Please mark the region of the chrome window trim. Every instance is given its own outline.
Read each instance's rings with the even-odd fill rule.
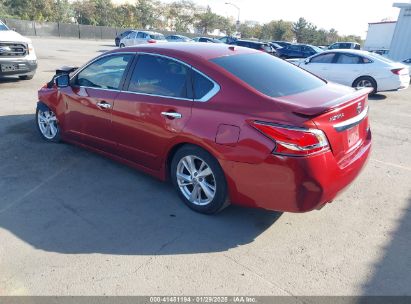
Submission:
[[[175,61],[187,67],[203,76],[207,79],[213,83],[213,88],[206,94],[201,98],[199,99],[193,99],[187,98],[177,97],[162,95],[153,94],[123,90],[122,92],[137,94],[148,96],[152,96],[164,98],[170,98],[180,100],[182,100],[200,102],[206,102],[208,101],[217,94],[220,90],[220,85],[215,81],[211,78],[202,72],[190,65],[176,58],[161,54],[156,53],[142,52],[136,52],[137,55],[146,55],[162,57],[171,60]]]
[[[351,128],[357,125],[367,116],[369,108],[369,106],[367,106],[360,114],[354,117],[340,123],[333,125],[334,129],[338,132],[340,132]]]
[[[102,55],[93,59],[77,70],[74,73],[70,78],[70,81],[76,77],[79,73],[92,64],[98,60],[106,57],[118,55],[146,55],[157,56],[169,59],[180,63],[194,71],[198,73],[213,83],[213,88],[209,92],[199,99],[195,99],[169,96],[153,94],[117,89],[109,89],[92,87],[84,86],[79,86],[77,87],[85,88],[102,90],[107,91],[121,92],[147,96],[151,96],[165,98],[169,98],[179,100],[201,102],[207,102],[219,92],[221,88],[219,84],[207,75],[190,65],[176,58],[156,53],[142,52],[116,52]]]

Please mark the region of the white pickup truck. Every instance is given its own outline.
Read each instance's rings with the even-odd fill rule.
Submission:
[[[0,77],[13,76],[17,76],[23,80],[28,80],[33,78],[37,68],[37,59],[31,40],[10,29],[0,20]]]

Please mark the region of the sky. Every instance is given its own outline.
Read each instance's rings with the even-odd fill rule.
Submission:
[[[365,38],[369,22],[376,22],[386,19],[396,21],[400,10],[392,6],[394,2],[408,2],[408,0],[397,1],[389,0],[282,0],[193,0],[194,2],[203,6],[209,5],[214,12],[224,16],[231,16],[236,20],[238,12],[233,6],[227,5],[224,2],[230,2],[236,5],[240,8],[240,21],[250,20],[264,23],[274,20],[279,20],[296,21],[299,17],[303,17],[320,28],[328,29],[335,28],[341,34],[346,35],[353,34]],[[173,2],[173,0],[162,0],[162,2]],[[114,2],[122,2],[127,0],[117,0]],[[128,0],[128,2],[132,2],[134,0]]]

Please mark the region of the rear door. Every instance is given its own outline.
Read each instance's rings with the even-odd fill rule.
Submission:
[[[347,53],[338,53],[332,65],[332,73],[329,74],[329,80],[335,82],[349,86],[352,86],[354,80],[360,76],[368,74],[369,65],[364,63],[364,61],[362,57],[355,54]]]
[[[117,54],[111,54],[98,59],[91,63],[74,76],[71,82],[71,86],[61,90],[61,97],[65,105],[65,122],[64,124],[67,134],[75,139],[83,142],[98,149],[113,152],[115,149],[115,142],[111,128],[111,114],[115,99],[124,80],[125,73],[134,56],[132,53],[121,53]]]
[[[116,98],[113,111],[113,131],[116,135],[116,139],[118,146],[118,154],[127,159],[153,170],[159,170],[162,163],[162,158],[168,146],[179,134],[190,119],[193,99],[188,97],[192,94],[191,75],[190,67],[170,58],[149,54],[140,54],[122,92]]]

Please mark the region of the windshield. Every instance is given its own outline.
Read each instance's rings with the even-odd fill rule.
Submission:
[[[149,35],[151,39],[160,40],[166,40],[165,36],[161,34],[151,34]]]
[[[0,31],[5,31],[9,30],[7,26],[2,22],[0,20]]]
[[[211,59],[211,61],[223,68],[238,78],[265,95],[272,97],[277,97],[295,94],[310,90],[326,85],[324,81],[319,78],[292,64],[280,59],[266,53],[247,54],[227,56]]]

